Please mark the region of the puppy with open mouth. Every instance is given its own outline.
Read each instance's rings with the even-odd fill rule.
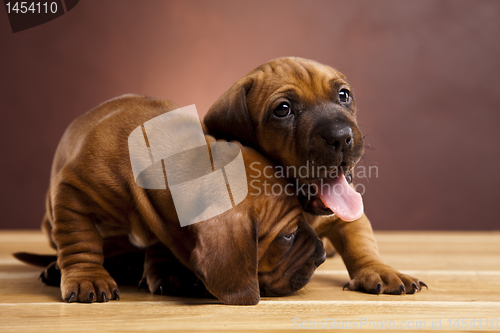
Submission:
[[[293,57],[286,57],[273,60],[257,68],[239,80],[214,103],[203,119],[209,134],[225,140],[237,140],[247,146],[253,147],[289,171],[284,175],[299,186],[305,186],[308,190],[299,194],[304,211],[308,213],[308,220],[320,237],[327,237],[341,256],[352,280],[344,287],[350,290],[360,290],[372,293],[404,294],[420,291],[425,284],[418,279],[402,273],[383,263],[379,255],[370,222],[364,213],[361,196],[354,191],[352,184],[353,168],[363,155],[363,139],[356,121],[356,107],[352,88],[343,74],[332,68],[311,60]],[[308,173],[302,174],[296,171],[307,166]]]
[[[42,226],[57,254],[57,261],[51,262],[42,275],[42,280],[60,285],[62,298],[68,302],[87,302],[115,300],[119,298],[118,286],[105,263],[124,253],[144,253],[142,282],[154,293],[190,294],[199,279],[210,293],[226,304],[246,305],[259,303],[260,294],[287,295],[303,287],[311,278],[315,270],[326,258],[322,242],[307,221],[296,196],[280,195],[246,195],[229,210],[205,220],[182,227],[173,200],[173,184],[168,175],[158,177],[164,189],[148,189],[137,185],[129,152],[130,135],[136,128],[141,136],[146,122],[179,108],[173,102],[138,95],[126,95],[104,103],[73,121],[64,134],[55,154],[47,197],[46,212]],[[269,160],[253,149],[239,145],[245,166],[242,178],[262,179],[248,164],[255,163],[262,168],[274,166]],[[195,170],[198,159],[185,160],[178,170],[183,175]],[[33,263],[46,261],[48,257],[38,257],[24,253],[17,253],[16,258]],[[216,141],[212,136],[204,136],[198,117],[194,121],[200,129],[201,137],[209,145]],[[182,194],[188,197],[202,195],[211,200],[216,194],[194,192]],[[166,141],[173,134],[160,126],[158,134]],[[283,179],[273,178],[265,180],[279,186],[285,186],[287,182]],[[194,125],[181,119],[174,126],[187,129]],[[212,171],[220,170],[212,161]],[[162,159],[163,171],[168,161]],[[189,212],[199,207],[187,207]],[[210,158],[215,161],[213,149]],[[147,155],[146,142],[142,142]]]

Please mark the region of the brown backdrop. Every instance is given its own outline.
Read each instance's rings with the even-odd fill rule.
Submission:
[[[201,115],[237,79],[262,63],[279,56],[294,55],[314,59],[337,68],[346,74],[355,88],[361,126],[367,142],[377,150],[367,152],[363,165],[378,167],[379,177],[369,179],[364,197],[367,212],[375,229],[499,229],[497,214],[500,155],[500,132],[497,128],[500,117],[500,1],[252,1],[82,0],[72,11],[44,25],[14,34],[10,29],[4,9],[0,9],[0,110],[3,127],[0,133],[0,203],[1,207],[0,228],[38,228],[42,215],[52,156],[65,128],[72,119],[109,98],[131,92],[172,99],[182,106],[195,103]]]

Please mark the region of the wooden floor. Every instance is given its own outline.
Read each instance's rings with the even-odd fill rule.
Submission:
[[[265,298],[256,306],[226,306],[214,301],[175,298],[153,295],[135,288],[121,288],[121,300],[107,303],[82,304],[61,302],[59,288],[45,286],[37,280],[40,268],[25,265],[16,261],[10,254],[17,251],[28,251],[40,253],[52,253],[41,233],[37,231],[1,231],[0,236],[0,332],[53,332],[86,331],[107,332],[190,330],[234,331],[243,330],[292,330],[296,328],[360,328],[364,331],[391,329],[395,331],[407,329],[429,330],[433,329],[450,330],[464,330],[467,323],[467,331],[500,331],[500,232],[468,233],[454,232],[382,232],[376,233],[381,253],[386,262],[409,274],[419,278],[428,284],[429,289],[414,295],[397,296],[364,294],[357,292],[342,291],[342,287],[349,279],[340,257],[328,259],[317,271],[311,283],[295,295],[279,298]]]

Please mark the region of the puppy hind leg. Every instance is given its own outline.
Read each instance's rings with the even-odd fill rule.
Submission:
[[[58,266],[56,261],[50,263],[40,275],[39,278],[44,284],[51,286],[55,286],[59,287],[61,283],[61,272]]]

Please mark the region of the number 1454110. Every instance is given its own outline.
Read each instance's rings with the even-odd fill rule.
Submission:
[[[6,6],[8,14],[15,13],[22,13],[20,14],[29,13],[38,13],[36,14],[43,13],[56,13],[58,8],[57,2],[37,2],[39,3],[31,2],[7,2]]]

